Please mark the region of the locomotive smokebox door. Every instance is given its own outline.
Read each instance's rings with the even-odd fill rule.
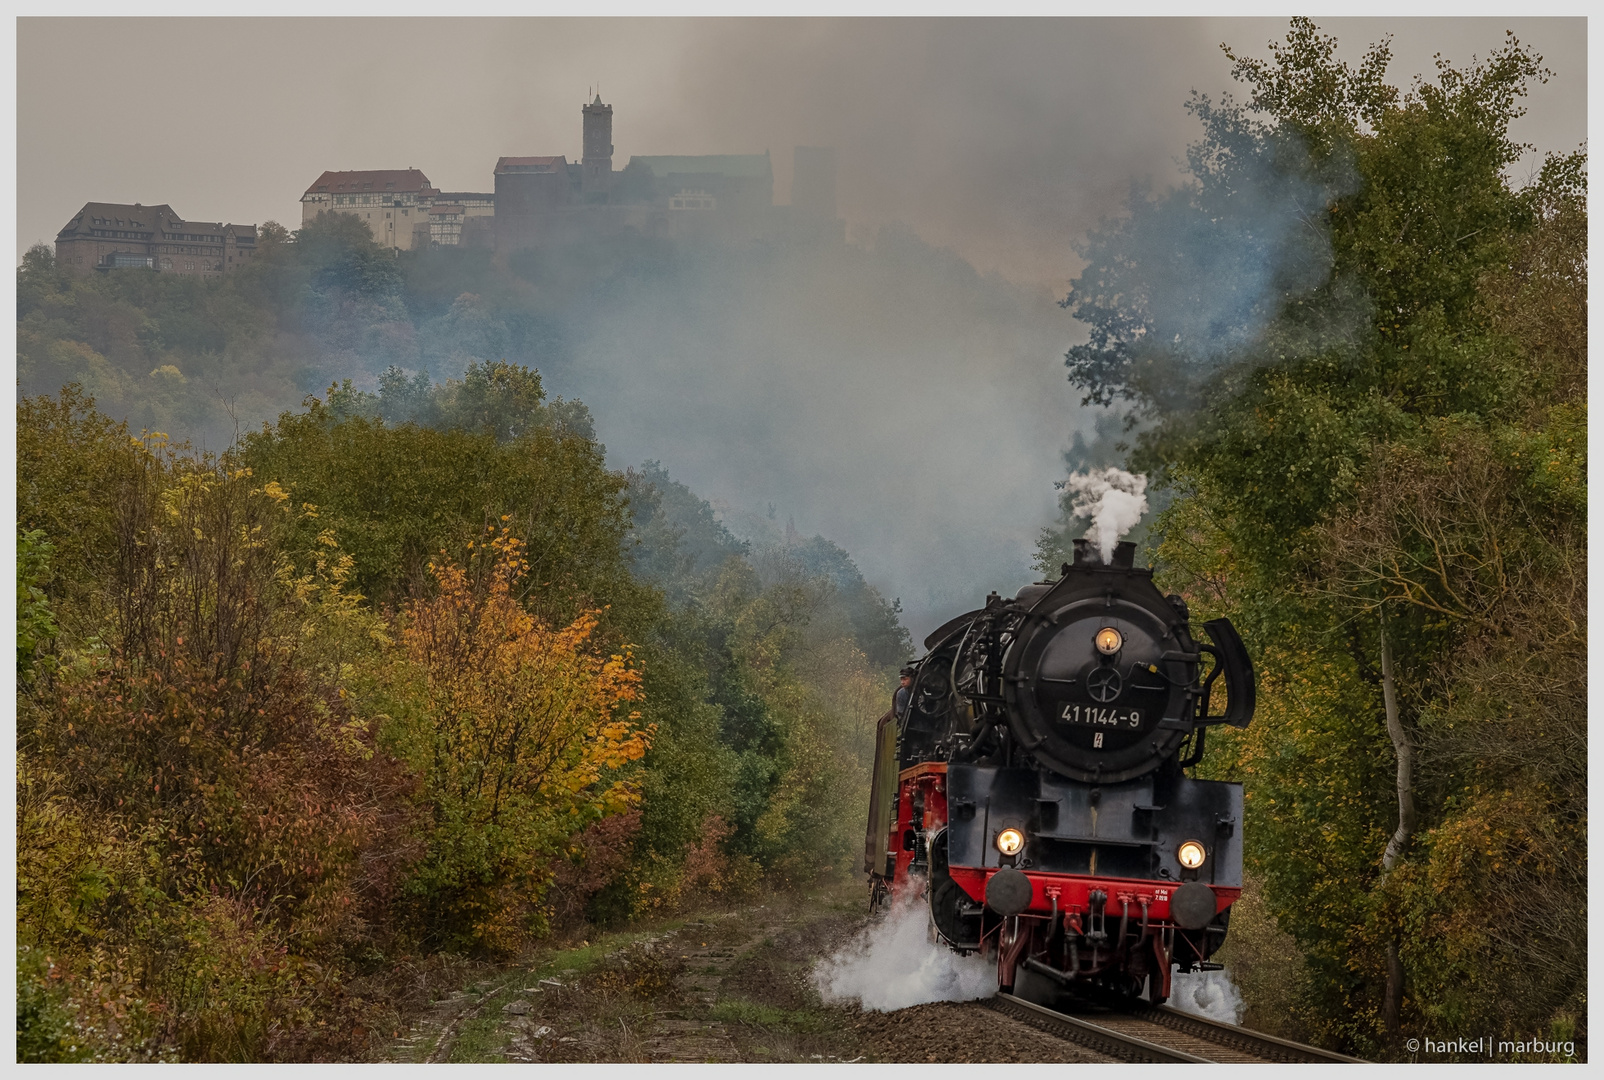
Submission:
[[[1030,586],[1020,592],[1018,613],[1006,630],[1012,637],[1000,657],[998,688],[1003,698],[1006,722],[1018,744],[1050,771],[1084,784],[1118,783],[1149,774],[1173,755],[1192,730],[1199,654],[1187,623],[1152,583],[1150,570],[1138,570],[1118,558],[1112,565],[1079,564],[1053,585]]]

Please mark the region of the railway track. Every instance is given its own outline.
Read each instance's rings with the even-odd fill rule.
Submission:
[[[1057,1012],[1009,995],[1000,994],[983,1002],[987,1007],[1116,1060],[1135,1063],[1363,1063],[1358,1059],[1202,1018],[1165,1006],[1130,1012],[1104,1012],[1076,1015]]]

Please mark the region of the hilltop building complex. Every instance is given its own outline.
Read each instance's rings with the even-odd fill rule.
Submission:
[[[622,170],[614,170],[613,107],[597,97],[582,107],[582,157],[573,163],[564,155],[502,156],[493,168],[493,193],[439,192],[418,169],[324,173],[302,196],[303,224],[325,210],[353,214],[368,222],[377,241],[401,251],[426,246],[489,246],[500,252],[626,235],[666,238],[771,239],[842,238],[845,226],[836,217],[834,152],[826,148],[796,147],[792,205],[774,206],[772,165],[768,154],[706,155],[633,155]]]
[[[379,244],[398,250],[409,250],[434,244],[460,245],[466,235],[470,244],[481,227],[471,223],[483,218],[484,243],[488,243],[488,220],[494,213],[494,197],[488,193],[442,192],[434,188],[422,171],[410,168],[403,170],[325,171],[301,197],[303,226],[324,211],[350,214],[366,221]]]
[[[82,272],[120,268],[143,268],[208,277],[219,276],[242,267],[256,251],[256,226],[185,221],[166,204],[151,205],[89,202],[60,231],[56,239],[56,261]]]
[[[628,236],[678,240],[842,240],[845,224],[836,217],[835,158],[832,149],[798,146],[795,152],[791,205],[774,205],[774,178],[769,153],[721,155],[634,155],[621,170],[613,170],[612,107],[597,96],[582,108],[582,158],[575,163],[562,156],[502,156],[494,165],[492,192],[443,192],[418,168],[323,172],[300,196],[303,226],[325,212],[349,214],[365,222],[377,242],[398,252],[435,246],[493,248],[499,252]],[[256,226],[185,222],[166,205],[89,203],[59,232],[56,257],[77,269],[147,268],[167,272],[220,275],[240,267],[255,251]]]

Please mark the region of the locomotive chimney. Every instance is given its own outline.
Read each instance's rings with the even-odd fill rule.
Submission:
[[[1134,557],[1136,549],[1136,543],[1128,541],[1123,541],[1116,544],[1113,554],[1111,565],[1116,568],[1132,569],[1134,564]]]
[[[1089,565],[1095,565],[1100,562],[1088,539],[1084,538],[1073,539],[1073,565],[1077,567]]]

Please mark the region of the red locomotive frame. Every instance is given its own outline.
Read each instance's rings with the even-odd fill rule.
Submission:
[[[1171,920],[1170,897],[1180,884],[1173,882],[1026,871],[1033,890],[1029,906],[1017,915],[1001,920],[982,935],[981,955],[997,958],[999,987],[1008,991],[1014,986],[1020,961],[1053,931],[1055,921],[1062,919],[1066,934],[1082,935],[1088,917],[1099,918],[1090,899],[1096,891],[1104,896],[1100,918],[1106,920],[1116,908],[1121,927],[1107,958],[1093,955],[1083,973],[1094,974],[1106,963],[1114,963],[1116,948],[1123,948],[1131,920],[1140,919],[1138,949],[1150,948],[1157,1001],[1170,996],[1171,968],[1176,933],[1186,934]],[[886,848],[897,853],[889,893],[904,902],[920,898],[927,883],[911,870],[919,854],[914,837],[933,838],[947,823],[946,762],[922,762],[898,773],[897,814]],[[949,875],[975,903],[985,904],[987,881],[1002,868],[948,867]],[[1210,886],[1216,896],[1216,913],[1224,911],[1240,897],[1240,887]],[[923,807],[918,823],[913,820],[914,806]]]

